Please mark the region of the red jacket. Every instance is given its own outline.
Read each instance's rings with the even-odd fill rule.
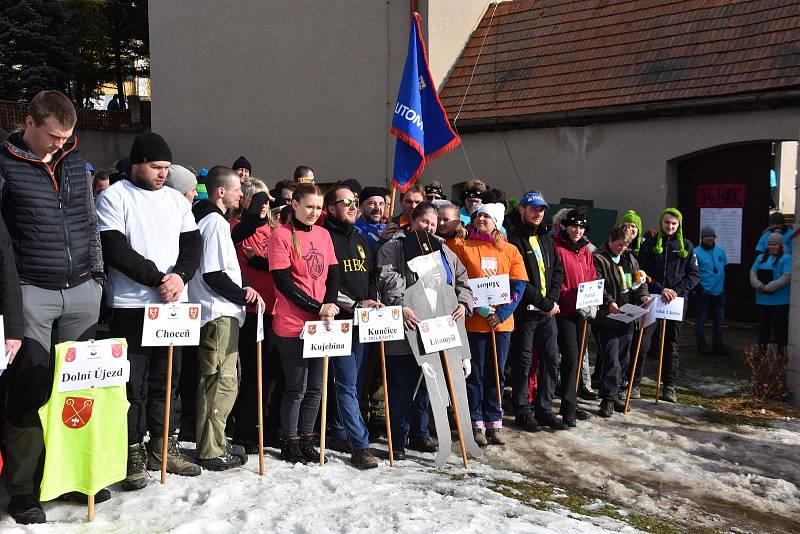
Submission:
[[[579,284],[597,279],[592,256],[588,246],[590,242],[585,237],[575,244],[561,233],[552,237],[564,269],[564,277],[560,297],[558,302],[560,309],[560,315],[571,316],[576,314],[575,306]]]

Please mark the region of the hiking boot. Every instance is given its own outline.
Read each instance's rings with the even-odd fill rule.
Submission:
[[[586,387],[583,387],[579,389],[577,396],[581,399],[586,400],[596,400],[598,397],[597,393],[591,389]]]
[[[220,471],[243,466],[246,462],[246,455],[235,451],[229,447],[219,456],[213,458],[207,459],[198,458],[198,468],[201,467],[208,470],[216,471]]]
[[[12,518],[19,524],[25,524],[46,523],[46,515],[37,496],[33,494],[27,495],[19,495],[11,496],[8,506],[8,511]]]
[[[293,464],[307,464],[307,459],[300,449],[300,440],[299,439],[284,439],[280,455],[281,459]]]
[[[331,437],[327,439],[326,446],[328,449],[344,453],[353,454],[354,452],[350,444],[346,439],[342,439],[335,437]]]
[[[369,449],[355,449],[351,455],[351,464],[358,469],[366,469],[377,468],[379,464],[378,460],[374,457]]]
[[[405,449],[401,447],[399,448],[393,448],[393,460],[396,461],[401,461],[406,459],[406,456]]]
[[[599,413],[600,417],[606,418],[610,418],[613,414],[614,410],[614,401],[607,399],[605,399],[600,402]]]
[[[318,436],[314,435],[310,435],[308,436],[302,436],[299,443],[299,448],[302,454],[307,461],[313,463],[320,463],[320,452],[315,446],[318,442]],[[323,463],[327,463],[328,459],[324,456]]]
[[[620,400],[614,400],[613,403],[613,408],[615,412],[620,413],[625,413],[625,402],[624,402]]]
[[[149,482],[150,476],[146,469],[146,458],[147,454],[144,445],[140,443],[139,444],[129,445],[128,449],[127,468],[126,478],[122,481],[122,488],[126,491],[132,491],[144,488]]]
[[[524,410],[519,413],[515,416],[515,424],[524,430],[531,432],[537,432],[542,431],[532,411],[528,410]]]
[[[167,472],[173,474],[184,476],[197,476],[201,474],[201,467],[187,459],[180,446],[176,436],[172,436],[168,439],[167,458]],[[160,471],[162,463],[162,450],[163,438],[156,438],[149,441],[146,446],[147,450],[147,469]]]
[[[73,491],[64,494],[58,497],[58,500],[77,502],[84,504],[88,503],[88,496],[82,492]],[[111,494],[110,490],[103,488],[96,493],[94,498],[95,504],[107,501],[111,498]]]
[[[666,386],[663,391],[660,398],[667,402],[673,403],[677,403],[677,395],[674,387]]]
[[[505,445],[506,441],[503,436],[500,428],[494,429],[486,429],[486,439],[489,444],[498,445]]]
[[[417,437],[409,439],[408,448],[414,450],[421,452],[438,452],[438,441],[434,438],[430,436],[424,437],[426,438]]]
[[[536,420],[537,420],[540,426],[546,426],[554,430],[565,430],[568,428],[567,425],[554,414],[550,413],[547,413],[536,416]]]
[[[475,443],[480,447],[485,447],[488,445],[488,441],[482,429],[474,429],[473,431],[474,439]]]
[[[575,428],[577,425],[577,419],[575,415],[576,414],[562,414],[562,420],[564,424],[566,427],[571,428]]]
[[[591,414],[587,411],[581,408],[577,408],[575,412],[575,415],[576,419],[585,421],[591,419]]]
[[[638,386],[634,385],[631,390],[631,399],[640,399],[641,397],[640,389]],[[618,395],[619,400],[623,401],[627,400],[627,386],[620,389]]]

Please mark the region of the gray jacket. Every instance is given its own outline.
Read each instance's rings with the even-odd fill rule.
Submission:
[[[378,272],[378,293],[380,302],[388,306],[404,306],[404,291],[417,281],[417,275],[408,268],[404,254],[402,241],[406,236],[402,230],[395,233],[390,241],[384,244],[378,252],[377,260]],[[458,303],[463,305],[467,311],[467,317],[471,314],[473,298],[468,282],[467,270],[452,250],[442,243],[442,251],[453,275],[453,287]],[[385,342],[386,355],[409,355],[413,353],[407,341]]]

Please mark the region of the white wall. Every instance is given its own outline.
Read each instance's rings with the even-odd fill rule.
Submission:
[[[552,203],[563,197],[595,199],[595,207],[614,209],[621,213],[635,207],[646,221],[653,221],[668,202],[675,203],[677,185],[668,164],[673,159],[694,152],[725,144],[758,140],[797,139],[797,126],[800,122],[800,107],[761,111],[713,114],[632,122],[619,122],[577,127],[562,127],[463,134],[462,141],[475,175],[518,198],[525,191],[539,188]],[[426,166],[424,181],[435,178],[446,184],[453,184],[471,178],[461,147]]]
[[[795,214],[795,194],[798,153],[798,142],[794,141],[780,143],[778,146],[778,152],[776,160],[779,189],[779,196],[778,203],[779,211],[785,214]]]

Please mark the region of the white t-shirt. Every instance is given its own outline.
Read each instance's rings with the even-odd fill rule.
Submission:
[[[230,225],[221,214],[215,212],[207,215],[197,223],[203,240],[203,250],[200,265],[193,278],[188,285],[190,301],[201,303],[201,326],[221,316],[233,317],[238,319],[240,327],[244,324],[245,316],[245,307],[234,303],[214,292],[205,282],[202,275],[206,273],[222,271],[236,284],[241,287],[242,283],[242,278],[236,251],[231,236]]]
[[[171,273],[179,254],[179,237],[181,233],[197,230],[190,203],[176,190],[165,186],[155,191],[139,188],[127,180],[120,180],[99,195],[96,201],[99,231],[118,231],[124,234],[131,248],[153,263],[162,273]],[[162,303],[158,289],[138,283],[114,268],[110,268],[106,288],[108,305],[115,308],[141,308],[150,303]],[[187,302],[187,292],[185,287],[179,302]]]

